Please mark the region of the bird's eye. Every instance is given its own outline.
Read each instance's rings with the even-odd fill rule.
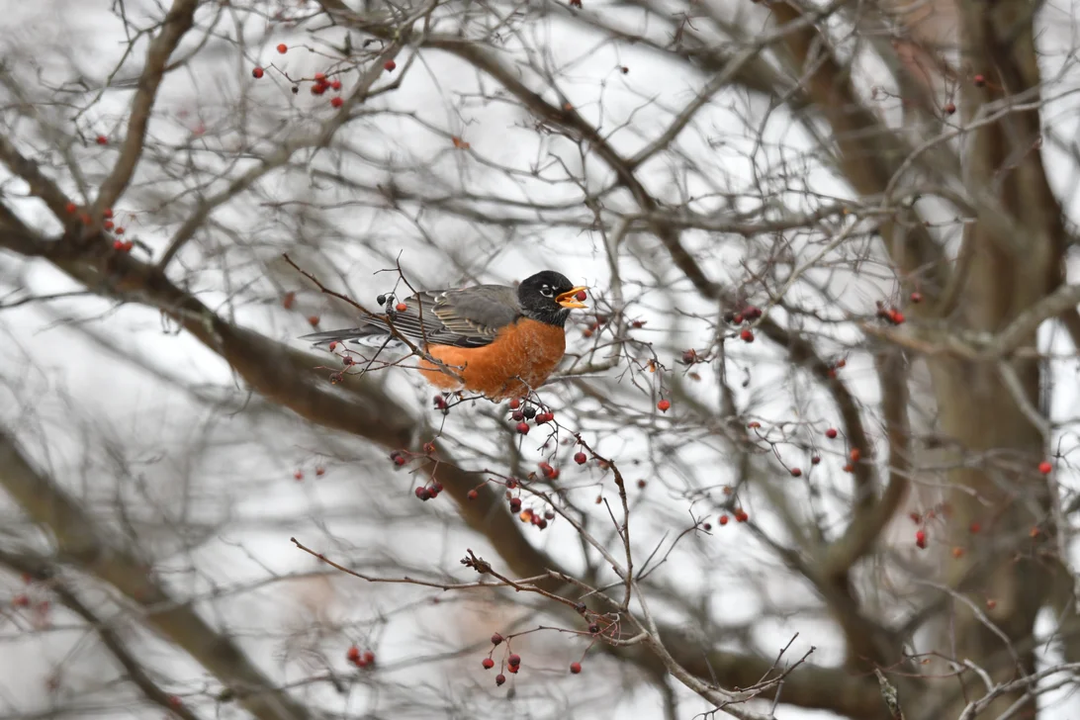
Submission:
[[[540,292],[544,297],[550,298],[554,296],[554,292],[550,286],[545,285],[541,287]]]

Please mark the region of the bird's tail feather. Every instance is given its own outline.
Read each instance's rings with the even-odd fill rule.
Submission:
[[[375,321],[371,321],[362,326],[317,332],[302,336],[298,339],[309,341],[316,345],[323,345],[333,342],[345,342],[362,346],[392,350],[407,347],[401,341],[390,337],[389,328],[383,324]]]

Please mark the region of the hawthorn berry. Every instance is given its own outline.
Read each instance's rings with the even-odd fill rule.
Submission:
[[[530,430],[529,426],[526,422],[522,421],[517,423],[516,429],[518,433],[523,434],[528,434],[529,430]]]
[[[580,290],[575,294],[574,298],[579,302],[583,302],[587,299],[587,295],[584,290]]]
[[[577,674],[581,672],[581,664],[578,662],[572,662],[569,667],[571,674]]]
[[[800,477],[802,474],[802,470],[797,467],[793,467],[795,468],[791,468],[790,473],[793,477]]]
[[[365,650],[362,655],[362,661],[366,664],[373,664],[375,661],[375,654],[369,650]]]
[[[403,302],[396,304],[395,309],[398,312],[405,312],[409,307]]]
[[[255,79],[259,79],[263,77],[264,73],[263,68],[259,67],[255,67],[252,71],[252,75]]]
[[[123,227],[116,227],[115,230],[115,234],[119,235],[123,235],[125,232],[125,228]]]
[[[321,466],[316,466],[315,471],[315,475],[318,476],[323,476],[325,473],[325,469],[324,467],[320,465]]]
[[[294,479],[298,481],[303,480],[304,475],[303,474],[302,470],[297,469],[294,473],[293,475]]]
[[[98,135],[96,138],[96,143],[103,146],[108,143],[108,138],[104,135]]]
[[[821,460],[820,456],[816,455],[815,455],[811,457],[811,464],[814,465],[818,465],[821,461]]]
[[[503,642],[504,638],[499,633],[495,633],[490,637],[491,643],[495,646],[497,646]]]
[[[414,491],[415,496],[422,501],[426,501],[430,498],[430,494],[427,488],[421,486],[417,486]]]
[[[520,411],[514,411],[511,415],[511,419],[516,422],[520,422],[524,420],[524,414]]]
[[[976,74],[973,78],[973,82],[977,87],[981,87],[985,86],[986,82],[985,77],[981,74]]]
[[[709,532],[712,528],[711,523],[705,522],[702,527],[704,531]]]
[[[493,659],[489,657],[490,658],[483,658],[482,665],[484,669],[492,669],[495,663],[494,663]]]
[[[536,408],[530,405],[528,405],[521,409],[526,419],[531,419],[536,416],[537,413]]]
[[[510,509],[514,514],[518,513],[521,509],[522,502],[520,498],[515,497],[510,499],[509,504]]]
[[[335,79],[330,82],[330,87],[335,91],[340,91],[342,87],[341,80]]]
[[[519,655],[515,654],[511,654],[507,659],[508,667],[518,667],[521,663],[521,659]]]
[[[520,399],[514,398],[509,401],[509,408],[512,410],[516,410],[520,408],[521,404]]]
[[[718,521],[719,525],[724,526],[729,523],[729,517],[726,515],[723,515],[719,516]]]
[[[106,219],[112,218],[114,214],[112,208],[105,208],[102,213],[102,217]]]
[[[849,454],[852,463],[858,462],[861,457],[861,451],[857,448],[852,448]]]
[[[956,112],[956,108],[955,103],[949,102],[944,106],[943,110],[946,115],[951,115]]]
[[[396,68],[396,62],[391,59],[385,62],[383,66],[387,72],[393,72]]]
[[[735,512],[735,518],[738,523],[743,523],[748,521],[748,514],[744,510],[740,509]]]
[[[340,96],[336,96],[331,99],[330,104],[335,108],[340,108],[344,104],[344,100]]]
[[[475,500],[478,498],[479,494],[476,489],[471,489],[467,494],[468,500]]]
[[[360,658],[360,652],[358,648],[354,645],[348,648],[346,655],[347,659],[351,662],[357,662]]]
[[[598,623],[591,623],[588,628],[590,633],[595,634],[599,633],[601,629]]]
[[[506,670],[512,674],[516,674],[519,672],[520,666],[508,666]]]
[[[911,302],[916,304],[921,303],[923,299],[923,295],[917,291],[911,292],[910,298]]]
[[[740,337],[744,342],[748,343],[752,343],[754,340],[754,334],[749,328],[745,328],[740,332]]]
[[[667,412],[668,409],[670,409],[671,405],[670,401],[666,399],[661,399],[657,404],[657,408],[662,412]]]
[[[68,202],[65,206],[65,211],[69,214],[75,214],[77,210],[77,205],[73,202]]]
[[[981,530],[981,526],[979,522],[972,522],[969,527],[969,532],[972,534],[978,534]]]
[[[628,74],[629,70],[630,69],[626,66],[621,66],[620,71],[624,74]]]
[[[313,315],[308,317],[308,321],[310,325],[315,326],[319,324],[320,320],[319,316]]]
[[[506,681],[506,676],[501,673],[496,676],[495,681],[497,686],[503,685]]]
[[[830,428],[825,431],[826,437],[830,439],[835,439],[838,435],[838,431],[834,428]]]
[[[285,54],[288,50],[288,46],[283,43],[277,45],[276,49],[279,54]]]
[[[1049,475],[1052,471],[1052,464],[1048,461],[1042,461],[1038,467],[1040,473],[1044,475]]]
[[[584,452],[579,451],[575,454],[573,458],[576,463],[580,465],[587,463],[587,457]]]
[[[916,546],[921,549],[925,548],[927,543],[926,532],[920,529],[916,533]]]

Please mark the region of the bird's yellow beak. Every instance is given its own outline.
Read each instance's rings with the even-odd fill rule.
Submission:
[[[587,286],[577,286],[568,291],[557,296],[555,300],[561,307],[571,309],[588,307],[574,296],[580,293],[584,294]]]

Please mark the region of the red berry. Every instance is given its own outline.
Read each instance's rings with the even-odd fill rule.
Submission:
[[[902,312],[893,309],[890,313],[890,319],[894,324],[899,325],[905,323],[905,317]]]
[[[77,209],[77,205],[73,202],[68,202],[65,206],[65,210],[68,214],[72,214],[76,213]]]
[[[316,476],[323,476],[325,473],[325,468],[322,466],[318,466],[315,468],[315,472]]]
[[[264,70],[260,67],[255,67],[252,71],[252,76],[257,79],[262,78],[264,74]]]
[[[111,208],[105,208],[103,211],[102,216],[107,219],[113,217],[113,212]]]
[[[519,655],[515,654],[511,654],[507,660],[508,666],[513,667],[518,667],[521,663],[521,659]]]
[[[278,53],[283,54],[284,54],[288,51],[288,47],[286,44],[282,43],[277,45],[277,49]]]
[[[483,658],[482,665],[484,669],[492,669],[495,663],[494,663],[493,659],[489,657],[490,658]]]
[[[320,84],[326,82],[326,75],[320,72],[314,73],[314,78],[315,82]]]
[[[398,312],[405,312],[408,308],[407,304],[403,302],[395,304],[395,310]]]
[[[501,644],[504,640],[503,636],[499,633],[495,633],[490,637],[491,643],[495,646]]]
[[[671,406],[670,400],[665,399],[661,399],[657,404],[657,408],[662,412],[666,412]]]
[[[294,473],[294,479],[298,481],[302,480],[304,476],[303,475],[303,471],[299,469],[297,469]]]
[[[956,108],[955,103],[949,102],[943,108],[945,115],[951,115],[956,112]]]
[[[1047,475],[1052,472],[1052,464],[1048,461],[1044,461],[1039,464],[1038,468],[1040,473]]]
[[[16,607],[27,607],[31,604],[28,596],[24,594],[20,594],[13,597],[12,604]]]
[[[319,316],[315,315],[313,315],[308,318],[309,325],[316,326],[319,324],[320,320]]]
[[[123,235],[125,232],[125,228],[121,226],[122,227],[116,227],[115,230],[115,234],[118,235]]]
[[[821,461],[821,460],[820,456],[815,455],[811,457],[811,464],[814,465],[818,465]]]
[[[503,685],[506,681],[506,676],[501,673],[496,676],[495,681],[497,686]]]
[[[790,474],[794,477],[797,477],[801,476],[802,472],[800,468],[796,467],[790,470]]]
[[[105,145],[109,142],[105,135],[98,135],[96,138],[96,143],[99,145]]]
[[[584,290],[580,290],[574,296],[576,300],[580,302],[584,302],[587,298],[587,294]]]
[[[523,434],[528,434],[530,428],[527,422],[522,421],[522,422],[517,423],[516,429],[518,433]]]
[[[331,343],[329,343],[328,348],[330,351],[334,351],[337,346],[337,341],[331,341]]]
[[[375,655],[371,650],[367,650],[363,652],[362,659],[365,664],[371,664],[375,662]]]
[[[916,533],[916,545],[921,549],[926,548],[926,532],[923,530],[918,530]]]
[[[509,401],[509,406],[511,410],[516,410],[520,407],[521,403],[520,399],[514,398]]]
[[[981,74],[976,74],[973,79],[974,84],[978,87],[983,87],[986,83],[985,77]]]
[[[735,518],[737,522],[742,523],[748,521],[748,514],[744,510],[740,509],[735,512]]]
[[[748,328],[742,330],[740,334],[740,338],[745,342],[750,343],[754,341],[754,335],[752,331]]]
[[[340,91],[342,87],[342,84],[340,80],[335,79],[330,82],[330,87],[336,91]]]
[[[113,244],[113,249],[117,251],[123,251],[125,243],[119,240],[115,240]]]
[[[344,104],[344,100],[340,96],[336,96],[331,99],[330,104],[336,108],[340,108]]]
[[[722,515],[718,518],[718,522],[721,526],[725,526],[729,521],[729,517],[726,515]]]
[[[853,448],[849,454],[852,463],[858,462],[861,457],[861,451],[857,448]]]
[[[319,96],[325,93],[327,86],[321,83],[317,83],[312,86],[310,90],[311,94]]]
[[[115,223],[111,220],[105,220],[103,223],[103,227],[105,230],[109,230],[113,229]]]
[[[476,489],[471,489],[467,494],[468,500],[474,500],[478,498],[479,494]]]
[[[830,439],[835,439],[838,435],[838,431],[834,428],[830,428],[825,431],[826,437]]]
[[[916,291],[911,293],[910,298],[911,302],[916,304],[921,303],[923,299],[923,295],[920,292]]]
[[[393,72],[396,68],[396,64],[394,60],[390,59],[385,62],[383,68],[388,72]]]
[[[574,456],[574,461],[579,465],[587,463],[587,456],[582,452],[577,452]]]
[[[569,667],[571,674],[577,674],[581,672],[581,664],[577,662],[572,662]]]
[[[972,522],[969,527],[970,533],[974,534],[978,534],[981,530],[981,526],[979,522]]]
[[[347,659],[352,662],[355,662],[360,659],[360,652],[358,648],[354,645],[349,647],[346,654]]]

